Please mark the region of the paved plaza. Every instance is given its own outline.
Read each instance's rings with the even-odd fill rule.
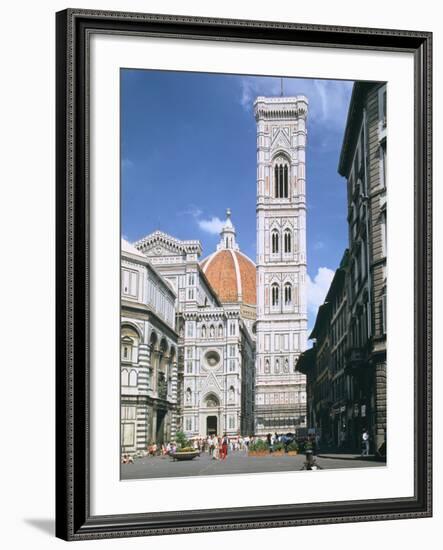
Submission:
[[[301,471],[305,461],[305,455],[287,456],[289,455],[278,456],[270,454],[263,456],[248,456],[245,451],[235,451],[228,454],[225,460],[213,460],[207,452],[202,452],[200,456],[190,461],[174,461],[168,456],[147,457],[136,459],[134,463],[121,465],[121,480],[152,478],[199,476],[230,474]],[[350,454],[320,453],[316,458],[316,462],[321,469],[384,467],[385,463],[377,461],[372,457],[363,458],[357,455]]]

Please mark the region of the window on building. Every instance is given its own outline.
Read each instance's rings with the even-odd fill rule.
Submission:
[[[185,421],[185,430],[187,431],[191,431],[192,429],[192,418],[186,418]]]
[[[266,359],[265,364],[265,373],[268,374],[270,373],[270,364],[269,359]]]
[[[280,373],[280,362],[278,358],[276,358],[275,363],[275,369],[274,369],[276,374]]]
[[[381,94],[381,107],[380,109],[381,113],[381,117],[382,127],[385,128],[387,124],[387,91],[385,86]]]
[[[230,335],[233,336],[236,334],[236,325],[235,321],[231,321],[230,326]]]
[[[235,359],[230,359],[229,362],[229,371],[231,372],[235,372]]]
[[[380,227],[382,242],[382,253],[385,257],[387,254],[387,234],[386,213],[386,209],[381,210],[380,219]]]
[[[133,368],[130,372],[129,377],[129,383],[128,385],[132,387],[136,387],[137,385],[138,376],[137,375],[137,371],[134,369]]]
[[[133,361],[132,360],[132,343],[127,342],[123,342],[121,348],[121,360],[127,362]]]
[[[273,254],[277,254],[279,251],[279,234],[277,230],[273,230],[271,235],[272,245],[272,252]]]
[[[290,306],[292,303],[292,286],[290,283],[286,283],[284,287],[284,294],[285,306]]]
[[[192,392],[190,388],[187,388],[186,393],[186,403],[189,405],[191,405],[192,401]]]
[[[286,164],[279,163],[274,165],[274,194],[275,198],[288,198],[289,194],[288,173],[288,165]]]
[[[289,373],[289,363],[288,358],[286,358],[284,364],[284,373]]]
[[[206,338],[206,327],[204,324],[201,328],[201,336],[202,338]]]
[[[210,338],[214,338],[215,334],[215,329],[213,325],[211,325],[210,328],[209,332],[210,336]]]
[[[194,285],[195,277],[194,279],[194,274],[189,274],[188,277],[188,283],[191,287],[192,286]]]
[[[188,298],[189,300],[193,300],[194,298],[194,289],[190,288],[192,289],[188,289]]]
[[[361,269],[361,277],[363,280],[366,276],[367,272],[367,258],[366,243],[364,239],[363,238],[360,244],[360,249]]]
[[[275,307],[279,305],[279,287],[277,283],[273,283],[271,287],[272,305],[273,306]]]
[[[122,272],[122,291],[125,295],[133,297],[137,297],[137,291],[138,273],[134,271],[123,269]]]
[[[288,228],[284,233],[284,252],[287,253],[291,253],[292,249],[292,245],[291,232]]]
[[[236,351],[236,349],[234,345],[230,345],[229,348],[229,354],[231,357],[235,357]]]
[[[122,406],[121,409],[121,420],[135,420],[136,418],[136,407],[132,406]]]
[[[386,334],[387,321],[387,316],[386,311],[387,301],[386,294],[387,293],[383,294],[380,304],[381,312],[380,318],[381,320],[381,332],[382,334]]]
[[[193,372],[193,362],[191,361],[187,361],[186,364],[186,373],[188,374],[192,374]]]
[[[380,143],[379,148],[379,154],[380,176],[380,185],[384,187],[386,187],[386,175],[387,165],[386,161],[387,157],[386,152],[386,141],[385,139]]]
[[[235,398],[235,391],[233,386],[230,386],[228,394],[228,399],[230,403],[234,402]]]
[[[223,325],[220,324],[218,328],[218,335],[219,337],[223,337]]]

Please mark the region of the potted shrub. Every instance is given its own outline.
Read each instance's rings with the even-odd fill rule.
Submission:
[[[273,452],[272,454],[276,456],[282,456],[284,453],[284,447],[283,443],[279,442],[275,442],[273,446]]]
[[[269,449],[267,443],[260,439],[259,439],[251,443],[250,442],[249,451],[249,456],[263,456],[269,454]]]
[[[294,441],[287,446],[287,454],[291,456],[294,456],[298,454],[298,446],[296,442]]]
[[[179,431],[176,435],[177,449],[173,454],[171,451],[170,456],[172,457],[173,461],[178,460],[191,460],[200,455],[199,451],[193,447],[190,441],[188,441],[184,433]]]

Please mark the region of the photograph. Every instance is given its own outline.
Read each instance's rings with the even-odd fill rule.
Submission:
[[[120,427],[120,480],[292,472],[384,467],[389,463],[387,440],[387,184],[387,82],[144,69],[121,67],[120,72]]]

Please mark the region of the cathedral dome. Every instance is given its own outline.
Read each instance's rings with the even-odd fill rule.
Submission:
[[[201,266],[204,273],[219,297],[222,303],[234,303],[238,302],[250,305],[255,306],[256,302],[256,267],[253,261],[241,253],[235,239],[235,229],[230,219],[231,211],[227,209],[227,219],[220,234],[221,239],[216,251],[211,255],[202,261]]]

